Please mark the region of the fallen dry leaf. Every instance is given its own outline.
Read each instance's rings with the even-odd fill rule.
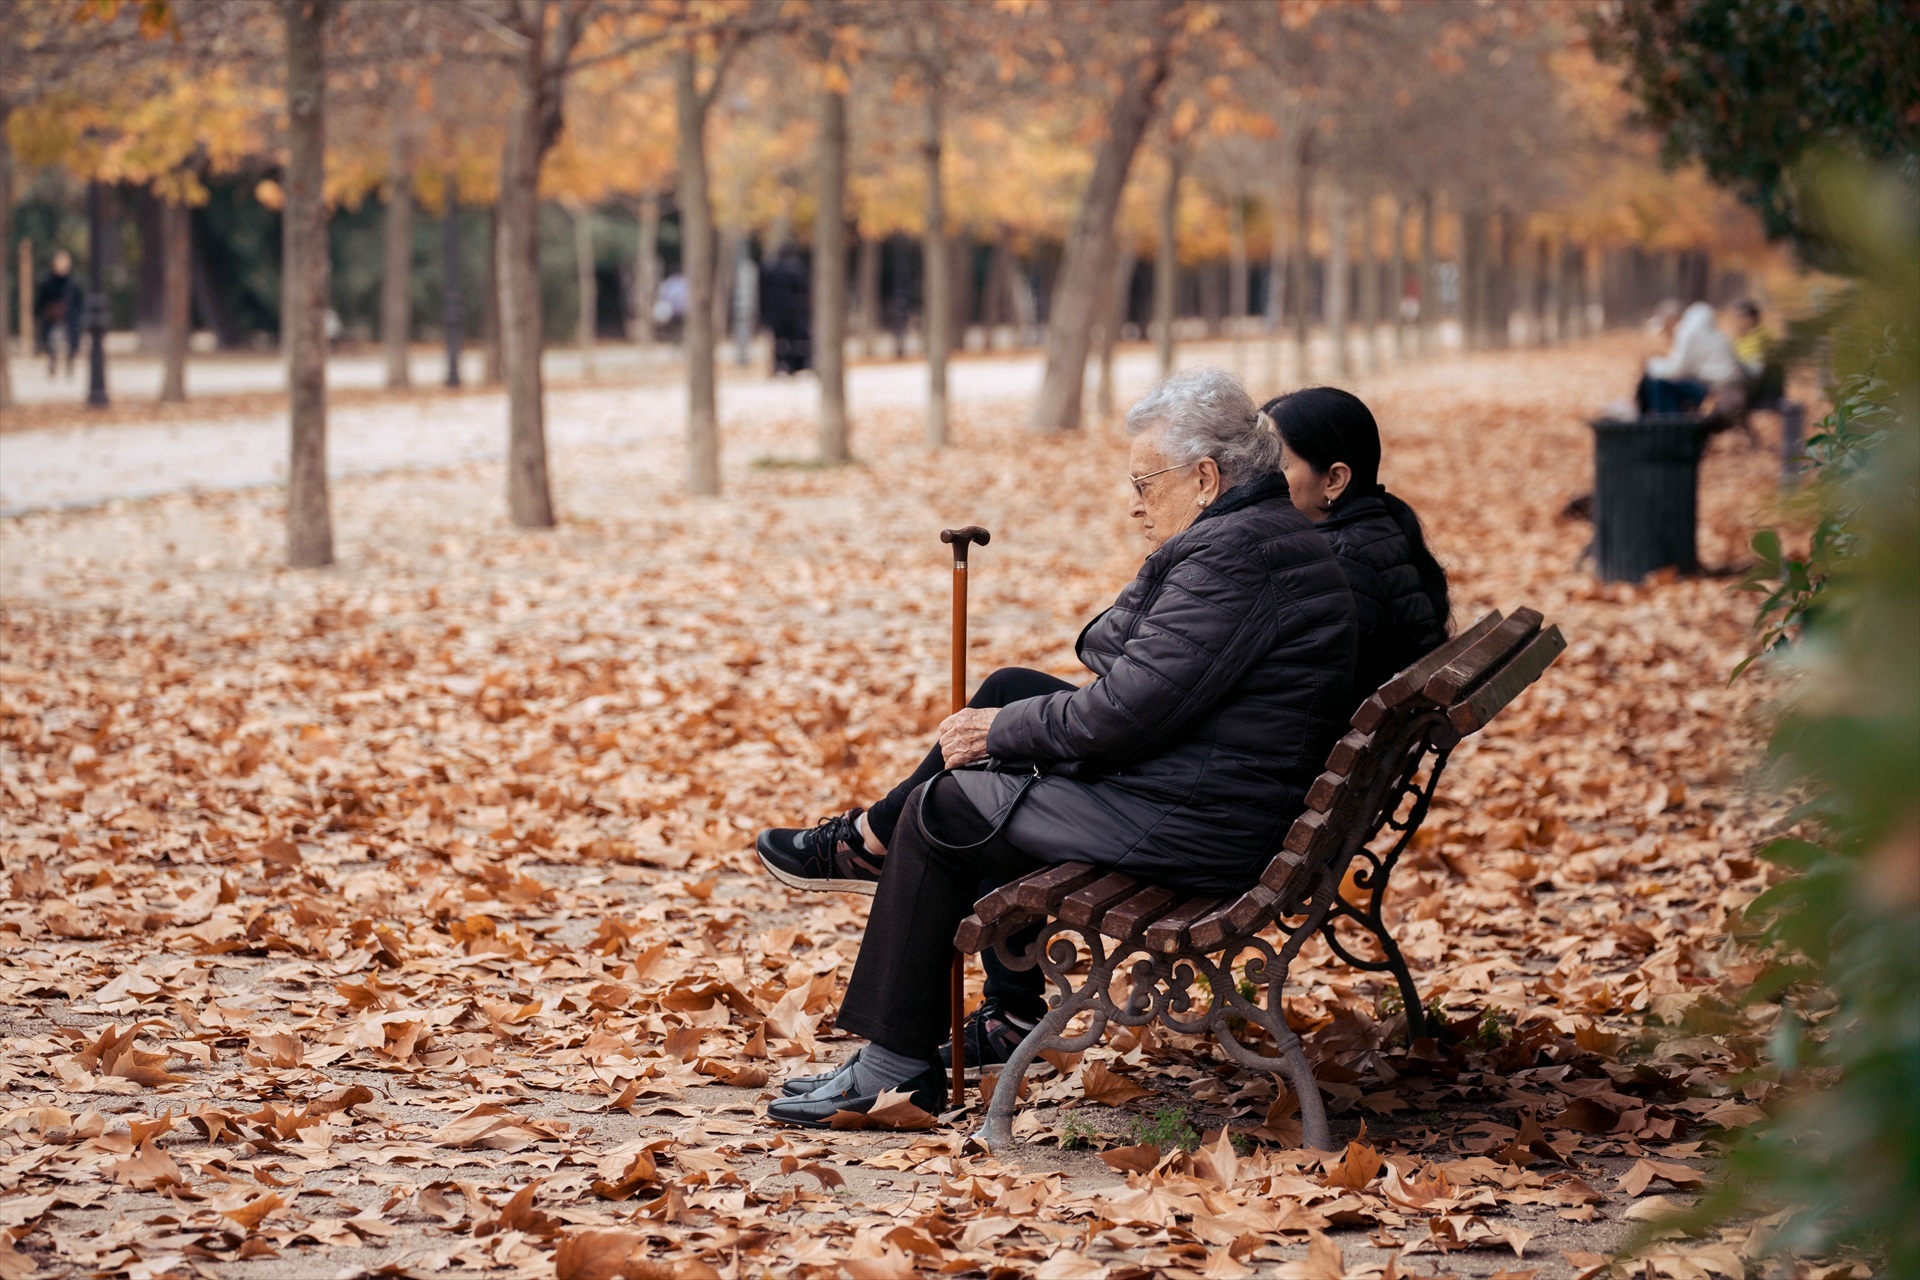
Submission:
[[[1090,1101],[1110,1106],[1121,1106],[1128,1102],[1151,1094],[1151,1090],[1141,1087],[1098,1062],[1085,1062],[1080,1069],[1080,1079],[1083,1095]]]

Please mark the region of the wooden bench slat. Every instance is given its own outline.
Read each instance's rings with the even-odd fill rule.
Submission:
[[[1016,899],[1020,881],[1016,880],[997,887],[976,901],[974,914],[979,916],[983,922],[990,924],[1012,913],[1022,913]]]
[[[1220,910],[1209,915],[1192,926],[1188,935],[1195,949],[1204,952],[1215,951],[1233,939],[1256,933],[1273,919],[1279,895],[1262,885],[1256,885]]]
[[[1542,631],[1504,666],[1490,676],[1466,699],[1450,708],[1448,717],[1455,730],[1464,736],[1478,731],[1538,678],[1566,648],[1566,642],[1556,625]]]
[[[1188,947],[1188,932],[1191,925],[1220,907],[1220,899],[1212,897],[1195,897],[1180,902],[1147,928],[1145,940],[1149,948],[1163,954],[1177,954]]]
[[[1305,809],[1320,813],[1330,813],[1347,790],[1348,778],[1344,773],[1329,771],[1318,776],[1308,791],[1305,802]]]
[[[1434,675],[1424,689],[1425,696],[1438,706],[1451,706],[1459,696],[1479,683],[1485,676],[1517,651],[1540,629],[1543,619],[1537,610],[1522,607]]]
[[[1057,913],[1058,917],[1069,924],[1082,928],[1096,927],[1105,910],[1138,890],[1140,886],[1132,877],[1120,872],[1110,872],[1066,897],[1060,904]]]
[[[1054,914],[1062,899],[1104,874],[1101,869],[1086,863],[1067,863],[1054,866],[1032,873],[1016,882],[1014,898],[1017,905],[1026,911]]]
[[[969,954],[978,954],[1022,929],[1045,917],[1016,911],[993,921],[985,921],[977,913],[964,919],[956,932],[954,945],[957,950]]]
[[[1283,848],[1269,863],[1259,882],[1269,889],[1277,892],[1283,889],[1292,878],[1296,870],[1305,860],[1301,855]]]
[[[1305,860],[1311,860],[1328,849],[1337,832],[1326,812],[1306,811],[1299,816],[1290,827],[1283,846],[1286,850],[1299,855]]]
[[[1100,932],[1117,941],[1125,941],[1165,914],[1180,899],[1177,891],[1158,885],[1140,887],[1137,892],[1108,909],[1099,923]]]
[[[1399,706],[1424,695],[1425,686],[1434,675],[1457,658],[1502,622],[1503,616],[1497,609],[1489,612],[1469,628],[1447,641],[1392,678],[1377,691],[1386,707]]]
[[[1357,730],[1350,731],[1339,740],[1329,754],[1327,771],[1344,775],[1351,775],[1355,764],[1371,746],[1374,740],[1374,735]]]
[[[1350,723],[1353,728],[1369,734],[1374,732],[1394,714],[1395,708],[1389,707],[1378,692],[1368,697],[1353,714]]]

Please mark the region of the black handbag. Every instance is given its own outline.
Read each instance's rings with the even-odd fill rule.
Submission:
[[[929,845],[940,852],[951,854],[969,852],[983,847],[1000,837],[1002,832],[1020,804],[1043,775],[1042,767],[1036,763],[1030,766],[1030,773],[1021,782],[1014,795],[988,833],[979,840],[968,844],[949,844],[935,834],[924,812],[926,796],[938,782],[956,772],[952,767],[944,769],[916,791],[914,799],[917,822]]]

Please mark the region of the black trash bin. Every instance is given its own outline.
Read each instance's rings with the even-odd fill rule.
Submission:
[[[1688,573],[1698,569],[1696,534],[1698,465],[1712,428],[1708,420],[1698,414],[1669,414],[1626,420],[1603,418],[1590,422],[1595,434],[1594,551],[1597,572],[1603,581],[1637,581],[1652,571],[1669,567]]]

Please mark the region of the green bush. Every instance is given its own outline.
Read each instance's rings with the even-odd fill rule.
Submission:
[[[1770,749],[1776,783],[1801,800],[1798,837],[1772,842],[1762,854],[1787,873],[1745,913],[1749,937],[1769,962],[1750,996],[1782,1007],[1770,1054],[1790,1088],[1775,1112],[1732,1148],[1722,1185],[1703,1202],[1696,1223],[1766,1208],[1789,1213],[1771,1240],[1775,1249],[1821,1253],[1844,1248],[1881,1256],[1889,1276],[1920,1276],[1920,930],[1920,331],[1920,232],[1902,182],[1876,180],[1858,168],[1827,164],[1807,176],[1855,284],[1824,324],[1835,370],[1834,409],[1813,443],[1810,494],[1818,519],[1809,555],[1789,558],[1769,533],[1754,543],[1778,581],[1768,587],[1758,623],[1761,650],[1791,676]]]

